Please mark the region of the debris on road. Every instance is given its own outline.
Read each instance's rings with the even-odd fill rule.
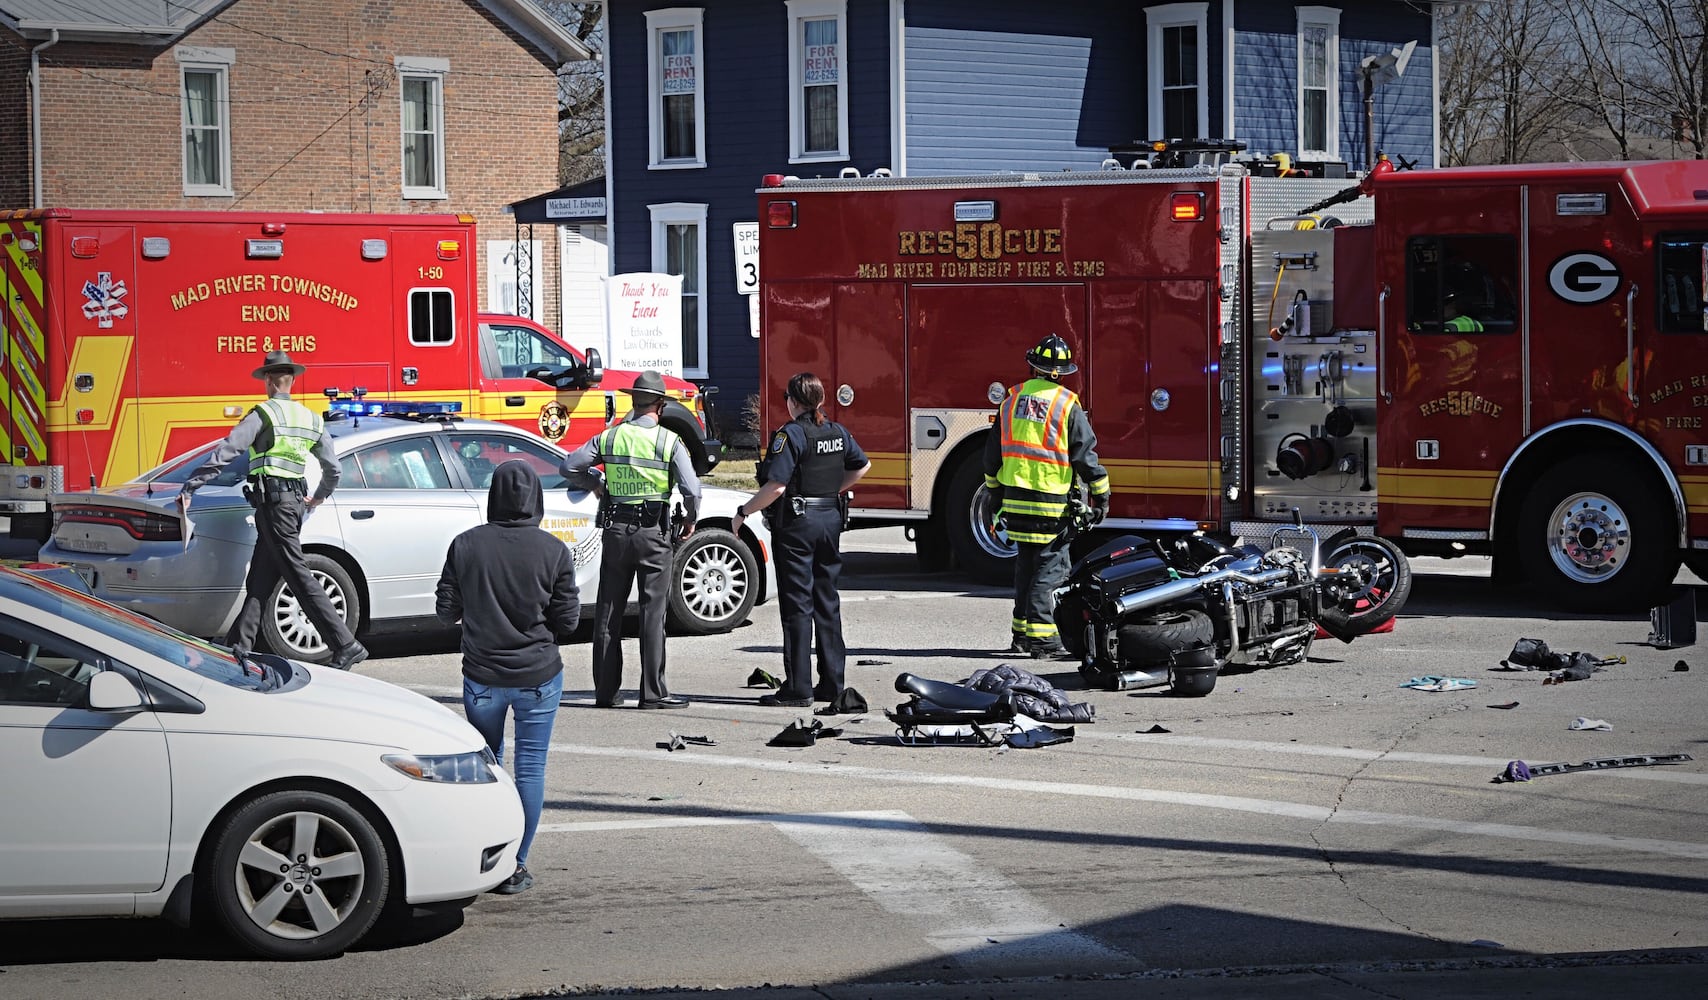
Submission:
[[[750,688],[757,687],[766,687],[772,689],[780,689],[782,684],[778,678],[761,668],[755,668],[747,679],[745,686]]]
[[[1488,707],[1492,709],[1499,709],[1508,710],[1517,708],[1520,702],[1514,701],[1506,703],[1489,705]]]
[[[1511,761],[1503,772],[1490,780],[1494,783],[1528,781],[1535,777],[1573,772],[1643,766],[1669,765],[1693,761],[1693,757],[1687,754],[1665,754],[1659,755],[1638,754],[1591,759],[1580,763],[1553,763],[1529,765],[1520,760]]]
[[[1582,717],[1577,717],[1569,724],[1568,729],[1575,731],[1612,731],[1612,725],[1605,720]]]
[[[1680,659],[1674,664],[1673,671],[1676,672],[1687,672],[1691,669],[1685,660]]]
[[[1141,734],[1166,734],[1172,731],[1158,724],[1154,724],[1149,729],[1136,731]]]
[[[1477,687],[1477,681],[1465,678],[1446,677],[1431,675],[1422,677],[1413,677],[1398,687],[1437,692],[1468,689]]]
[[[1514,663],[1526,670],[1538,670],[1553,671],[1544,680],[1543,684],[1557,684],[1571,681],[1588,679],[1590,675],[1608,666],[1628,663],[1626,656],[1598,657],[1593,654],[1577,651],[1565,653],[1550,650],[1546,642],[1539,639],[1519,638],[1508,658],[1501,661],[1501,669],[1514,670]]]

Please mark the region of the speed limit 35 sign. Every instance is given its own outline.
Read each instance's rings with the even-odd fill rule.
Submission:
[[[758,289],[759,232],[757,222],[743,222],[733,224],[737,292],[744,295],[754,295]]]

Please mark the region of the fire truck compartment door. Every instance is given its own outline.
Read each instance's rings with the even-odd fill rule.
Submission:
[[[1086,339],[1086,285],[1078,283],[911,285],[907,291],[907,387],[913,410],[982,410],[994,413],[1002,389],[1025,380],[1030,375],[1024,355],[1048,334],[1055,333],[1067,340],[1082,371],[1063,380],[1064,385],[1079,393],[1088,410],[1093,404],[1084,374],[1092,361]],[[957,442],[952,432],[948,448],[920,449],[921,442],[913,442],[911,475],[914,498],[927,497],[939,477],[955,473],[944,465]]]
[[[1436,188],[1397,189],[1380,208],[1383,230],[1377,243],[1378,279],[1390,291],[1379,312],[1380,383],[1377,488],[1380,494],[1379,534],[1400,536],[1411,530],[1487,531],[1489,508],[1501,467],[1525,434],[1525,341],[1531,328],[1524,304],[1547,292],[1545,284],[1524,295],[1524,258],[1530,245],[1524,234],[1520,187],[1509,184],[1455,188],[1449,199]],[[1551,333],[1576,339],[1590,332],[1575,322]]]
[[[68,356],[58,384],[47,384],[50,427],[70,430],[81,441],[67,441],[74,457],[88,456],[88,471],[100,486],[126,482],[164,459],[161,424],[193,415],[179,410],[198,410],[196,402],[179,400],[173,371],[179,364],[173,351],[160,345],[149,351],[137,350],[137,259],[135,230],[127,226],[67,226],[63,235],[68,251],[59,258],[60,274],[54,284],[66,293],[61,319],[68,334]],[[86,487],[89,481],[68,471],[67,486]]]
[[[1098,282],[1089,286],[1090,321],[1088,410],[1097,436],[1099,457],[1110,475],[1114,497],[1111,510],[1114,517],[1193,522],[1218,518],[1220,403],[1215,380],[1216,335],[1213,308],[1218,299],[1213,284],[1197,279]]]

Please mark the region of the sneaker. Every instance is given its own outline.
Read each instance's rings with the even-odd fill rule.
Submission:
[[[339,649],[328,663],[331,668],[348,671],[356,664],[361,662],[368,658],[370,651],[358,641],[352,641],[349,645]]]
[[[780,694],[769,694],[758,697],[758,705],[766,707],[809,707],[812,703],[811,698],[795,698]]]
[[[532,886],[534,881],[531,875],[523,865],[519,864],[511,877],[489,891],[495,894],[512,895],[525,891]]]

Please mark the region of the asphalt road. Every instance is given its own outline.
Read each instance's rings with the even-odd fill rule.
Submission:
[[[767,997],[1125,996],[1144,986],[1150,996],[1429,996],[1527,991],[1532,995],[1683,995],[1707,954],[1708,752],[1702,723],[1708,667],[1698,648],[1664,651],[1647,647],[1648,621],[1559,615],[1492,591],[1479,561],[1415,560],[1416,593],[1393,633],[1317,644],[1306,664],[1224,676],[1208,699],[1082,690],[1069,665],[1045,664],[1053,680],[1098,710],[1072,743],[1029,750],[902,746],[881,711],[900,702],[892,683],[902,670],[949,681],[1004,660],[1009,602],[1003,591],[913,572],[910,548],[895,531],[853,533],[844,593],[851,680],[874,711],[840,721],[844,734],[795,751],[764,745],[801,711],[759,708],[743,682],[755,666],[780,673],[780,631],[774,602],[731,635],[670,640],[670,687],[695,703],[681,712],[593,709],[586,641],[564,648],[568,682],[548,772],[547,811],[531,864],[539,884],[518,897],[483,897],[458,920],[421,921],[332,961],[292,965],[249,962],[219,942],[155,922],[65,921],[6,924],[0,934],[0,997],[486,998],[636,989],[789,986]],[[432,633],[384,640],[360,670],[459,706],[455,635]],[[1539,674],[1495,670],[1518,636],[1630,660],[1580,683],[1543,685]],[[1552,762],[1641,753],[1692,753],[1694,763],[1490,783],[1509,761]],[[1429,673],[1476,680],[1470,690],[1425,693],[1398,685]],[[672,731],[717,741],[676,753],[657,747]],[[1608,721],[1611,732],[1569,730],[1578,716]]]

